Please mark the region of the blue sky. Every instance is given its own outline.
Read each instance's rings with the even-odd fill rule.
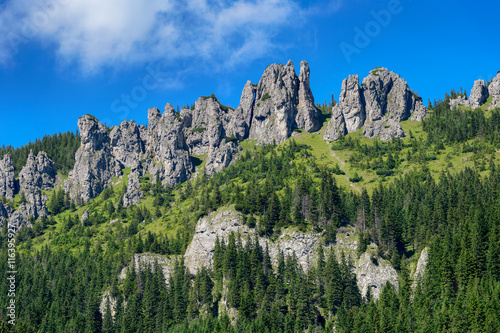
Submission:
[[[424,99],[442,98],[445,92],[461,86],[470,91],[474,80],[481,78],[487,80],[500,70],[500,38],[497,19],[500,8],[499,2],[391,0],[378,1],[358,0],[309,1],[279,0],[245,0],[233,1],[199,0],[189,1],[169,0],[0,0],[0,145],[20,146],[46,134],[75,130],[79,116],[90,113],[109,125],[118,125],[124,118],[146,124],[147,109],[155,106],[162,110],[167,102],[176,105],[192,104],[199,96],[215,94],[224,105],[238,106],[241,90],[248,79],[256,84],[268,64],[293,61],[298,72],[300,60],[307,60],[311,69],[311,86],[316,102],[330,101],[330,95],[339,96],[342,79],[351,74],[359,74],[363,79],[373,67],[386,67],[401,75]]]

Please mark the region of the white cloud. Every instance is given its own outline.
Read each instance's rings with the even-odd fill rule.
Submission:
[[[240,0],[236,1],[212,0],[110,0],[8,0],[0,5],[0,63],[14,60],[20,44],[40,42],[55,48],[55,53],[63,63],[77,63],[84,73],[92,73],[104,67],[116,67],[160,60],[194,59],[203,62],[229,66],[264,56],[280,46],[275,37],[285,29],[297,26],[297,19],[304,10],[295,0]]]

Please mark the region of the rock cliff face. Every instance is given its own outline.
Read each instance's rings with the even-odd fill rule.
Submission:
[[[4,225],[4,223],[6,223],[10,217],[12,213],[12,209],[10,208],[8,204],[3,204],[1,200],[0,202],[0,227]]]
[[[476,108],[480,106],[486,102],[488,98],[489,94],[488,90],[484,81],[485,80],[476,80],[471,91],[469,98],[469,104],[472,109]]]
[[[255,100],[255,105],[253,114],[252,125],[250,129],[250,139],[258,139],[258,143],[263,144],[281,143],[290,136],[294,126],[296,113],[296,107],[298,104],[298,98],[299,80],[294,69],[293,63],[289,61],[286,66],[279,64],[274,64],[267,67],[257,86]]]
[[[15,190],[16,190],[15,183],[14,169],[12,161],[10,155],[5,155],[0,161],[0,196],[6,197],[6,198],[11,200],[14,198]]]
[[[75,157],[75,164],[73,170],[69,172],[68,179],[64,184],[65,191],[69,193],[71,198],[78,203],[84,203],[100,194],[110,183],[113,177],[121,175],[121,170],[123,166],[118,162],[112,153],[111,141],[104,126],[94,116],[88,115],[84,115],[77,121],[81,136],[81,146],[77,151]]]
[[[492,98],[492,104],[490,108],[491,109],[496,107],[500,107],[500,71],[499,71],[488,87],[488,92],[489,94]]]
[[[231,233],[240,233],[244,245],[246,236],[249,235],[253,238],[255,237],[255,229],[249,228],[242,223],[242,215],[230,208],[222,208],[208,216],[201,218],[198,222],[193,239],[186,251],[185,256],[185,264],[192,274],[203,266],[208,267],[212,265],[216,238],[218,237],[220,241],[226,241]],[[319,235],[299,232],[291,232],[287,230],[275,241],[271,242],[266,238],[258,237],[260,245],[264,248],[268,247],[270,256],[273,264],[277,265],[278,257],[281,252],[286,256],[295,253],[298,261],[305,270],[315,263],[317,250],[316,249],[319,239]]]
[[[149,168],[149,172],[153,175],[159,174],[161,180],[164,185],[174,185],[180,182],[187,180],[191,174],[193,167],[187,150],[187,146],[184,135],[184,123],[181,117],[177,115],[174,108],[171,104],[167,104],[162,116],[157,108],[149,109],[148,114],[149,127],[148,128],[148,141],[146,145],[147,156],[153,161]]]
[[[138,126],[133,120],[129,122],[125,120],[118,126],[114,127],[110,134],[109,133],[111,151],[112,155],[125,167],[133,168],[137,166],[139,160],[140,160],[144,157],[145,149],[145,144],[141,137],[141,132],[145,131],[144,126]]]
[[[200,97],[195,103],[193,110],[189,110],[190,114],[184,109],[180,116],[184,116],[186,126],[185,131],[186,142],[190,152],[193,155],[202,155],[208,153],[210,147],[218,147],[222,139],[225,132],[223,124],[223,117],[225,112],[221,108],[221,106],[217,99],[210,97]]]
[[[366,118],[366,113],[364,103],[363,91],[359,88],[359,79],[358,75],[353,75],[348,78],[343,80],[341,94],[339,97],[339,102],[336,106],[337,110],[336,113],[342,112],[346,125],[346,130],[348,133],[356,131],[362,127]]]
[[[128,179],[127,190],[123,197],[123,206],[126,207],[133,205],[137,205],[144,196],[144,192],[140,190],[141,188],[140,180],[140,176],[142,172],[138,170],[134,170],[129,174]]]
[[[256,87],[249,80],[243,88],[239,107],[235,109],[222,105],[215,96],[200,97],[191,109],[184,108],[178,114],[171,104],[167,104],[163,114],[156,108],[148,109],[148,128],[138,125],[133,121],[124,121],[118,126],[114,127],[108,135],[106,128],[93,116],[87,115],[80,118],[78,124],[81,135],[81,146],[75,155],[76,163],[64,185],[65,191],[70,193],[70,197],[78,203],[84,203],[100,194],[110,183],[114,176],[122,176],[122,169],[130,168],[131,172],[124,199],[124,206],[135,204],[143,197],[138,180],[148,171],[156,179],[157,174],[163,184],[175,185],[188,179],[194,171],[190,155],[206,155],[206,173],[210,174],[220,171],[234,161],[240,148],[236,143],[249,137],[257,139],[259,144],[280,143],[289,137],[294,128],[301,128],[308,131],[315,131],[319,129],[319,112],[315,106],[310,86],[310,70],[306,61],[302,61],[299,78],[295,72],[293,64],[290,60],[287,65],[275,64],[268,67]],[[0,174],[0,187],[3,182]]]
[[[48,157],[46,153],[42,151],[35,157],[31,151],[27,158],[27,162],[19,174],[20,191],[22,192],[29,193],[33,187],[37,187],[46,190],[54,187],[56,172],[52,160]]]
[[[26,202],[22,203],[18,209],[10,215],[10,223],[14,225],[18,228],[24,225],[31,226],[30,218],[37,218],[42,216],[46,216],[48,212],[46,208],[47,196],[43,194],[41,190],[46,190],[54,187],[56,172],[52,161],[45,152],[39,152],[36,158],[31,151],[25,165],[19,174],[20,194],[25,197]]]
[[[248,137],[250,129],[252,122],[252,118],[254,106],[256,86],[255,88],[251,82],[252,81],[247,81],[243,89],[240,99],[240,104],[236,110],[235,115],[230,121],[229,126],[231,128],[239,129],[238,131],[234,131],[234,135],[239,141],[243,140]]]
[[[226,241],[231,233],[239,233],[244,244],[246,236],[255,237],[255,229],[249,228],[242,223],[242,217],[240,213],[226,207],[200,219],[196,227],[192,242],[188,247],[185,254],[185,264],[191,273],[194,273],[203,266],[208,267],[212,265],[216,238]],[[317,256],[317,249],[321,235],[313,233],[306,233],[286,230],[273,243],[266,238],[259,237],[259,243],[263,248],[268,247],[269,252],[273,265],[277,265],[278,256],[281,252],[286,256],[295,254],[304,271],[316,264]],[[377,256],[376,264],[372,260],[372,253],[376,251],[376,244],[370,244],[370,253],[363,254],[355,264],[358,286],[364,295],[370,286],[373,297],[378,298],[384,285],[389,282],[398,288],[397,273],[389,262]],[[338,238],[337,244],[333,247],[339,257],[341,251],[345,251],[347,256],[354,260],[357,243],[347,236]]]
[[[382,140],[389,140],[393,137],[404,137],[404,132],[401,127],[400,122],[408,119],[422,121],[428,111],[423,105],[420,97],[410,90],[406,81],[398,75],[383,68],[376,68],[365,78],[360,87],[358,75],[351,76],[343,81],[339,102],[332,111],[332,117],[323,138],[328,141],[338,140],[339,133],[344,134],[356,131],[364,126],[363,134],[369,138],[377,137]],[[344,123],[340,115],[343,115]]]
[[[324,135],[324,140],[329,141],[337,141],[339,138],[347,133],[346,125],[344,116],[341,109],[337,103],[332,109],[332,116],[331,120],[327,123],[327,128]]]
[[[280,143],[287,139],[291,135],[293,128],[301,128],[309,131],[313,131],[319,128],[319,111],[315,108],[309,84],[310,71],[307,62],[303,61],[301,64],[301,79],[297,77],[291,60],[284,66],[281,64],[274,64],[267,67],[256,88],[252,121],[249,136],[252,139],[257,139],[259,144],[265,144]]]
[[[299,100],[296,118],[296,126],[309,132],[313,132],[319,130],[320,126],[319,117],[319,112],[315,105],[313,95],[310,86],[310,69],[306,61],[301,61],[300,65],[299,82],[299,89],[298,96]]]
[[[484,104],[488,98],[489,94],[486,84],[483,80],[475,80],[474,84],[470,94],[469,99],[464,98],[463,96],[459,96],[455,99],[450,99],[450,108],[452,109],[459,106],[459,105],[463,105],[469,107],[473,109],[477,108]]]
[[[361,256],[356,268],[357,283],[361,293],[361,295],[365,296],[369,287],[371,295],[376,299],[378,299],[382,290],[386,283],[391,283],[397,290],[398,286],[398,276],[396,270],[392,267],[388,261],[380,258],[376,258],[376,261],[372,260],[372,256],[369,252],[365,252]],[[376,244],[371,244],[371,246],[376,248]]]

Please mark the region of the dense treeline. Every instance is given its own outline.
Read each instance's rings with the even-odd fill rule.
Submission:
[[[441,145],[445,143],[451,144],[477,138],[484,139],[491,144],[496,145],[500,144],[500,109],[493,109],[487,118],[485,112],[479,108],[474,110],[459,108],[450,109],[450,95],[442,101],[440,101],[432,108],[432,116],[428,117],[423,120],[423,129],[428,135],[428,142],[431,144]]]
[[[110,285],[117,285],[120,269],[129,258],[120,251],[110,251],[104,252],[101,247],[90,248],[88,240],[83,251],[74,254],[68,251],[52,250],[45,248],[28,255],[18,255],[16,262],[16,326],[7,324],[6,311],[2,310],[0,314],[0,331],[5,332],[99,332],[98,328],[101,324],[101,315],[99,307],[103,289]],[[10,298],[7,297],[9,286],[2,282],[0,302],[2,309],[6,309]],[[1,251],[0,256],[1,275],[5,281],[8,270],[6,251]],[[4,235],[2,235],[2,248],[7,248]]]
[[[19,173],[26,163],[28,156],[31,150],[35,155],[44,150],[52,160],[57,171],[66,174],[73,168],[75,161],[75,154],[80,145],[80,136],[78,131],[74,132],[69,131],[67,132],[44,136],[42,139],[36,139],[35,142],[31,142],[24,146],[17,148],[10,146],[4,146],[0,147],[0,159],[6,154],[9,154],[12,158],[16,176]]]
[[[387,285],[376,303],[369,294],[361,298],[348,260],[321,249],[318,264],[305,272],[294,257],[280,257],[276,269],[271,269],[271,261],[267,249],[255,239],[243,239],[233,234],[227,241],[217,240],[213,269],[203,269],[192,277],[179,260],[166,286],[159,267],[137,273],[131,270],[121,284],[116,278],[128,255],[149,250],[152,242],[142,238],[143,248],[137,247],[138,235],[129,232],[131,224],[120,233],[109,232],[104,252],[100,244],[91,249],[86,244],[81,254],[62,253],[47,250],[20,258],[20,290],[19,321],[22,332],[30,332],[37,328],[44,332],[92,332],[101,330],[105,332],[161,332],[165,331],[188,332],[236,331],[293,332],[315,327],[329,331],[334,324],[338,332],[418,332],[422,331],[493,332],[498,330],[500,298],[500,235],[499,198],[500,172],[492,161],[490,174],[482,178],[476,171],[469,169],[455,175],[443,173],[437,182],[427,172],[410,173],[391,186],[377,188],[371,196],[365,191],[345,201],[345,221],[360,229],[361,245],[365,238],[379,244],[380,255],[389,257],[400,273],[399,290]],[[426,246],[430,245],[426,277],[416,291],[412,290],[407,257]],[[110,315],[101,316],[97,299],[85,298],[79,294],[100,296],[107,289],[116,300],[118,308],[113,321]],[[82,243],[89,237],[88,228],[78,224],[69,229],[74,233],[78,232]],[[43,296],[49,306],[40,311],[34,301],[37,294],[50,292],[50,296]],[[49,288],[43,292],[33,280],[39,276],[48,279]],[[233,327],[229,316],[223,314],[223,310],[238,317]],[[219,308],[221,301],[233,310]],[[80,283],[94,287],[92,292],[83,287]],[[264,220],[265,213],[258,218]]]

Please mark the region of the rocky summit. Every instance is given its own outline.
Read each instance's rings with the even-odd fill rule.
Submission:
[[[323,138],[328,141],[335,141],[342,135],[354,132],[364,127],[363,134],[369,138],[378,138],[385,141],[389,140],[393,137],[400,138],[405,135],[400,122],[408,119],[420,121],[427,115],[427,109],[423,106],[421,97],[409,89],[407,82],[395,73],[384,68],[376,68],[359,84],[359,79],[357,75],[353,75],[343,81],[338,105],[333,106],[332,117]]]
[[[112,152],[110,138],[105,127],[93,115],[84,115],[78,121],[78,127],[80,131],[81,139],[81,145],[75,156],[75,164],[73,169],[69,174],[69,179],[65,181],[64,186],[65,191],[69,193],[71,198],[77,203],[84,203],[100,194],[105,187],[109,185],[113,177],[121,175],[121,170],[122,166],[116,159]]]
[[[303,61],[301,65],[300,80],[296,74],[291,60],[284,66],[281,64],[274,64],[267,67],[262,76],[256,88],[253,105],[254,105],[249,137],[252,139],[257,139],[259,144],[265,144],[280,143],[287,139],[295,128],[300,128],[309,131],[316,131],[319,127],[319,112],[315,106],[309,84],[310,71],[307,62]]]

